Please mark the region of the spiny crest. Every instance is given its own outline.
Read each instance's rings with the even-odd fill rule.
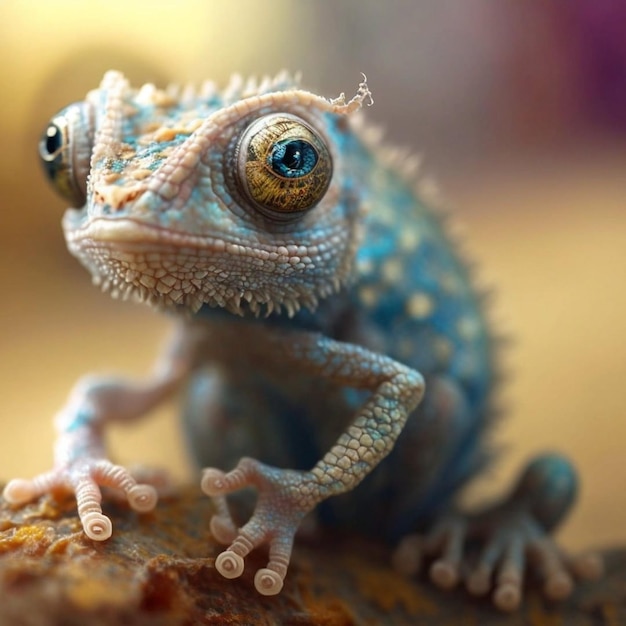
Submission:
[[[375,156],[377,161],[385,168],[397,172],[403,181],[414,187],[417,194],[420,198],[424,198],[422,186],[427,179],[429,187],[427,194],[429,200],[435,200],[437,196],[434,192],[435,188],[432,179],[426,177],[420,173],[423,160],[422,154],[416,154],[408,148],[384,143],[386,130],[383,125],[367,122],[363,114],[359,112],[351,117],[350,122],[352,130],[357,134],[367,149]],[[440,203],[436,201],[433,209],[437,211]]]
[[[428,209],[437,221],[446,239],[461,259],[476,293],[482,311],[491,323],[487,325],[491,330],[493,350],[492,358],[495,363],[494,370],[498,371],[500,367],[502,349],[510,342],[511,334],[502,328],[503,324],[493,320],[495,311],[493,303],[495,281],[486,278],[483,271],[473,260],[473,254],[467,250],[467,239],[464,235],[464,225],[454,217],[453,212],[434,177],[420,171],[422,163],[422,155],[413,153],[410,149],[395,146],[385,143],[385,130],[383,126],[366,122],[364,115],[360,112],[350,118],[351,128],[382,167],[396,172],[400,177],[413,191],[415,195]]]
[[[459,223],[452,218],[452,212],[435,179],[432,175],[422,172],[423,155],[414,153],[410,148],[396,146],[385,142],[385,129],[382,125],[366,122],[363,114],[359,112],[350,118],[351,127],[371,154],[375,156],[378,163],[384,168],[395,172],[413,191],[416,197],[424,203],[441,225],[447,237],[454,243],[458,243]]]
[[[221,91],[215,81],[207,80],[197,86],[192,83],[182,85],[174,83],[167,86],[164,91],[172,100],[183,106],[188,106],[199,100],[210,100],[214,98],[219,98],[225,106],[244,98],[263,95],[275,91],[283,91],[300,86],[301,73],[291,74],[284,70],[273,76],[265,75],[261,77],[253,76],[245,79],[239,74],[233,74],[225,87]],[[147,87],[154,90],[154,85],[148,85],[141,88],[139,93]]]
[[[197,86],[191,83],[183,85],[171,84],[164,89],[157,89],[153,83],[147,83],[134,92],[134,101],[139,104],[149,104],[166,108],[175,106],[185,110],[192,110],[201,103],[224,107],[234,104],[241,100],[254,97],[261,98],[275,92],[299,91],[305,105],[314,105],[335,114],[350,115],[357,113],[364,104],[373,105],[373,99],[364,74],[356,93],[349,101],[343,92],[336,98],[328,99],[300,89],[300,74],[290,74],[285,70],[273,77],[265,76],[259,78],[252,76],[245,81],[240,74],[234,74],[227,85],[221,91],[213,81],[207,81]],[[118,72],[110,71],[105,76],[100,88],[111,92],[116,90],[120,93],[129,89],[128,81]]]
[[[340,109],[345,113],[354,113],[361,109],[362,105],[367,101],[367,106],[372,106],[374,103],[373,97],[367,83],[367,79],[366,75],[362,73],[362,80],[359,84],[357,92],[350,100],[346,102],[346,97],[343,91],[338,97],[330,100],[330,104],[334,106],[336,109]]]

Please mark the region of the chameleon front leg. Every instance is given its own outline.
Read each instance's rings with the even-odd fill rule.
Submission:
[[[217,539],[230,545],[216,560],[216,568],[224,577],[233,578],[240,576],[244,568],[244,558],[260,544],[269,544],[269,563],[255,574],[255,586],[261,594],[276,595],[282,588],[290,558],[294,535],[303,517],[324,499],[353,489],[391,450],[409,415],[422,398],[424,387],[423,378],[419,373],[385,356],[356,345],[336,341],[315,333],[273,333],[269,345],[263,341],[264,354],[280,355],[283,364],[313,376],[325,377],[340,385],[369,390],[372,394],[357,412],[349,426],[323,458],[309,471],[284,470],[271,467],[249,458],[242,459],[234,470],[226,473],[214,468],[205,469],[202,482],[202,490],[215,499],[218,511],[211,523],[211,530]],[[250,520],[238,531],[228,512],[225,496],[248,486],[256,487],[259,498]]]
[[[156,406],[174,391],[190,370],[191,364],[189,345],[182,333],[178,332],[156,363],[152,373],[145,381],[135,382],[117,378],[88,376],[78,381],[70,394],[67,402],[54,419],[58,437],[55,444],[53,469],[29,479],[13,479],[6,485],[3,494],[8,503],[24,504],[46,493],[60,489],[72,491],[76,497],[79,516],[86,535],[92,540],[101,541],[108,539],[112,533],[112,524],[101,508],[101,487],[106,486],[122,490],[134,510],[141,512],[152,510],[157,503],[157,492],[151,485],[138,483],[127,469],[108,461],[102,431],[106,423],[114,421],[130,421],[138,418]]]

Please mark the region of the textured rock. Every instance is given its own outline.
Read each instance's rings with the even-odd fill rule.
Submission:
[[[72,500],[45,499],[22,509],[14,509],[0,501],[0,624],[12,626],[142,624],[166,625],[189,624],[340,626],[391,624],[505,626],[616,626],[626,624],[626,549],[607,554],[607,576],[601,581],[582,585],[571,599],[559,605],[548,604],[531,590],[521,611],[510,616],[496,612],[486,600],[470,599],[464,591],[438,592],[425,582],[408,580],[394,573],[388,566],[388,555],[383,547],[352,539],[343,541],[338,537],[298,542],[283,592],[277,597],[263,598],[253,588],[253,572],[263,564],[263,553],[249,557],[247,570],[239,581],[226,581],[214,570],[214,558],[222,548],[213,541],[207,528],[212,504],[194,488],[162,501],[153,514],[137,516],[124,505],[107,500],[105,507],[114,524],[114,536],[102,545],[88,540],[81,531]]]

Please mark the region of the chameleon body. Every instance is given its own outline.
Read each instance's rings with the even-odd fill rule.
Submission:
[[[480,546],[465,584],[475,594],[493,591],[495,604],[509,610],[520,602],[525,553],[533,549],[549,597],[566,596],[572,584],[571,567],[548,537],[574,500],[577,479],[569,462],[553,454],[533,460],[506,501],[471,516],[458,512],[452,503],[459,488],[490,461],[486,438],[494,413],[490,403],[495,380],[494,340],[467,268],[447,236],[442,219],[425,206],[409,173],[409,157],[383,149],[358,112],[372,98],[364,79],[354,97],[328,100],[303,90],[288,75],[245,83],[236,79],[221,93],[211,82],[196,90],[132,88],[120,73],[108,72],[98,88],[53,118],[40,147],[42,158],[55,185],[73,204],[62,221],[69,249],[88,269],[96,282],[116,296],[136,298],[173,314],[176,330],[148,378],[138,382],[91,377],[79,382],[57,417],[58,436],[54,469],[31,480],[13,480],[4,491],[8,499],[22,503],[60,485],[75,491],[85,532],[94,540],[108,539],[113,529],[101,508],[101,485],[123,489],[136,510],[150,510],[156,502],[155,490],[108,461],[101,434],[105,422],[138,418],[181,386],[186,386],[185,429],[192,453],[205,470],[201,488],[215,500],[217,513],[209,523],[213,535],[229,547],[215,560],[223,576],[238,577],[252,548],[269,545],[269,564],[256,574],[255,585],[262,594],[278,594],[287,571],[294,534],[304,516],[313,511],[323,524],[363,532],[393,543],[395,566],[410,574],[431,556],[430,575],[438,585],[450,587],[460,579],[468,558],[467,545]],[[226,496],[249,486],[259,492],[249,519],[240,529],[231,515]]]

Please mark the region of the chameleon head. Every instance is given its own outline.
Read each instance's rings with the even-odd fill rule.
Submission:
[[[365,81],[349,102],[342,96],[330,101],[298,88],[286,74],[257,83],[234,79],[225,91],[219,93],[210,82],[196,90],[171,87],[163,91],[149,84],[134,90],[119,72],[107,72],[99,88],[89,93],[84,101],[69,106],[52,119],[40,143],[40,156],[55,187],[75,208],[68,209],[62,222],[69,249],[90,271],[95,282],[116,296],[134,297],[162,308],[179,308],[195,312],[205,304],[238,313],[266,314],[283,309],[292,314],[302,306],[314,308],[318,300],[334,292],[349,278],[357,244],[360,201],[345,164],[347,156],[338,148],[351,140],[346,117],[358,110],[370,95]]]

